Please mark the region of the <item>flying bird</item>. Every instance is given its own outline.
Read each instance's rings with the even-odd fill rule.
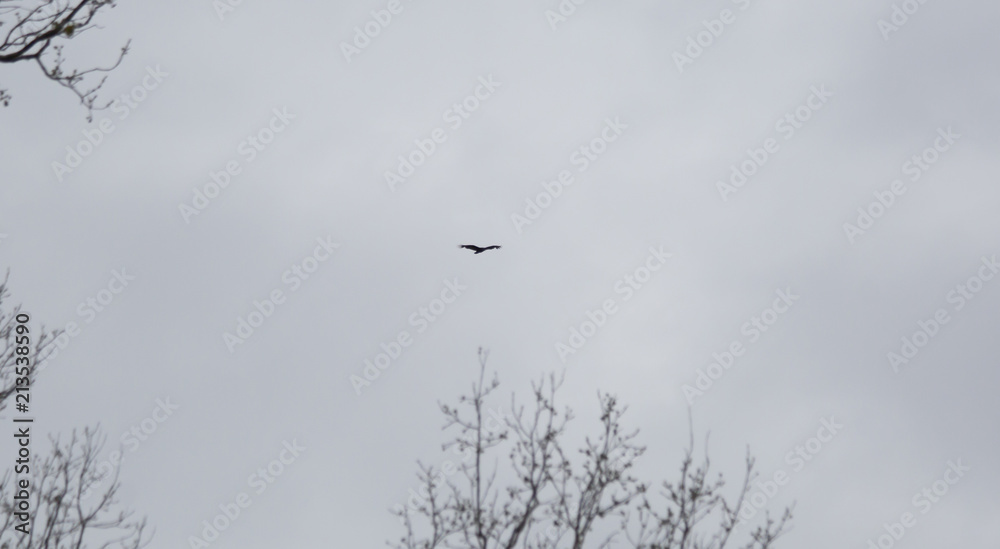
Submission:
[[[474,254],[478,254],[488,250],[495,249],[500,249],[502,246],[494,245],[485,247],[481,247],[474,245],[460,245],[457,247],[472,250],[474,251]]]

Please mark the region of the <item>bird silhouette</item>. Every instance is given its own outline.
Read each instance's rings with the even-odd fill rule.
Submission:
[[[500,249],[502,246],[494,245],[485,247],[481,247],[474,245],[460,245],[457,247],[467,249],[474,251],[474,254],[478,254],[488,250],[495,249]]]

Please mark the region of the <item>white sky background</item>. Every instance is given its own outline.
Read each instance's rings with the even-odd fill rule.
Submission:
[[[350,63],[339,50],[386,2],[312,4],[245,1],[220,21],[210,2],[123,3],[99,19],[104,28],[69,42],[67,53],[77,67],[103,63],[130,37],[133,49],[105,85],[105,98],[128,92],[156,66],[169,74],[124,120],[105,110],[89,125],[74,98],[27,63],[3,67],[0,82],[15,98],[0,115],[0,266],[11,266],[12,298],[50,328],[76,321],[82,330],[47,368],[33,391],[39,432],[60,432],[100,422],[113,444],[167,396],[180,407],[134,452],[126,451],[122,499],[156,525],[153,547],[181,547],[242,490],[254,499],[212,547],[378,547],[403,532],[388,511],[415,487],[416,458],[439,465],[446,457],[437,400],[455,401],[477,374],[476,348],[486,346],[503,383],[498,407],[540,375],[564,367],[554,347],[606,299],[616,299],[619,311],[568,360],[563,399],[579,413],[579,431],[592,427],[598,388],[619,394],[649,449],[639,470],[652,480],[674,479],[688,431],[683,386],[736,339],[747,351],[693,406],[696,430],[711,431],[712,464],[736,484],[747,444],[765,476],[784,469],[791,479],[766,506],[774,512],[797,500],[794,528],[778,547],[866,547],[907,511],[917,518],[896,547],[996,547],[999,491],[996,401],[1000,281],[990,281],[958,312],[946,296],[977,273],[983,256],[999,254],[997,6],[987,1],[928,1],[885,41],[877,25],[892,15],[891,1],[816,3],[770,0],[694,2],[589,1],[553,30],[545,17],[556,1],[477,4],[403,0],[403,11]],[[403,329],[415,341],[359,398],[348,379]],[[407,182],[391,193],[382,174],[440,126],[449,136]],[[288,300],[232,354],[221,337],[276,287]],[[715,184],[770,137],[781,147],[743,187],[723,201]],[[852,245],[842,228],[897,178],[909,189]],[[51,166],[107,116],[116,128],[78,168],[58,182]],[[510,219],[565,168],[576,180],[520,235]],[[177,210],[235,158],[245,170],[189,224]],[[952,319],[896,374],[886,359],[939,308]],[[682,73],[671,57],[725,8],[736,20]],[[265,492],[256,495],[246,479],[294,439],[307,449]],[[801,298],[751,345],[739,328],[787,287]],[[236,146],[268,123],[276,107],[296,117],[252,163],[243,162]],[[311,253],[322,236],[341,246],[296,292],[282,281],[282,272]],[[569,157],[617,116],[629,128],[582,174]],[[832,415],[845,427],[798,473],[784,460]],[[455,278],[468,289],[420,335],[407,320]],[[455,131],[441,117],[489,74],[502,85]],[[615,292],[615,282],[645,263],[651,245],[674,254],[630,300]],[[962,136],[914,183],[900,169],[948,127]],[[835,94],[787,141],[774,123],[805,102],[815,85]],[[926,514],[910,500],[958,460],[971,468]],[[136,278],[89,324],[77,307],[104,288],[117,268]],[[503,244],[503,249],[474,256],[456,244]]]

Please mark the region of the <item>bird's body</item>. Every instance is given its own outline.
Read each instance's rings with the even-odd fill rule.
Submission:
[[[474,254],[478,254],[488,250],[495,249],[500,249],[502,246],[494,245],[485,247],[481,247],[474,245],[460,245],[457,247],[467,249],[474,251]]]

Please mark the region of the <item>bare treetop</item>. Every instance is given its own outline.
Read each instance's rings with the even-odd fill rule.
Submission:
[[[120,486],[118,481],[119,465],[99,461],[106,440],[98,427],[86,427],[81,431],[73,430],[66,441],[58,435],[50,435],[50,452],[46,457],[40,452],[32,454],[27,470],[6,470],[0,477],[0,549],[139,549],[149,543],[146,519],[134,517],[134,512],[120,508],[118,497]],[[9,292],[6,277],[0,281],[0,411],[15,393],[17,385],[14,379],[27,377],[33,384],[38,371],[37,366],[54,348],[52,344],[61,332],[47,332],[42,328],[36,341],[27,355],[17,353],[17,335],[13,328],[17,317],[22,311],[20,306],[8,307]],[[31,521],[22,520],[23,509],[16,508],[14,494],[25,493]],[[29,365],[26,377],[23,371],[26,366],[20,366],[20,376],[15,365],[26,357]],[[32,526],[26,533],[19,527],[29,522]],[[31,489],[25,489],[21,483],[26,481]]]
[[[114,62],[106,67],[97,67],[81,70],[64,68],[63,43],[98,26],[94,22],[95,17],[102,9],[115,7],[115,0],[0,0],[0,63],[14,63],[22,61],[35,61],[46,77],[71,90],[88,110],[88,121],[92,121],[93,111],[108,108],[112,102],[97,104],[97,94],[108,76],[102,77],[94,83],[88,83],[88,76],[94,73],[106,73],[118,67],[128,50],[130,41],[125,44]],[[9,105],[11,97],[6,89],[0,89],[0,104]]]
[[[693,429],[677,483],[662,482],[659,498],[651,496],[650,483],[637,480],[630,471],[646,448],[635,443],[639,429],[626,430],[621,422],[626,409],[615,396],[598,392],[600,415],[596,436],[584,438],[582,446],[572,451],[566,444],[566,426],[574,418],[571,409],[558,407],[555,400],[564,377],[551,374],[532,384],[532,404],[519,406],[512,395],[511,412],[500,425],[490,426],[486,406],[487,397],[500,386],[496,373],[487,382],[486,367],[488,353],[480,349],[480,374],[469,395],[459,397],[459,407],[439,404],[446,419],[445,428],[458,430],[443,449],[454,446],[468,456],[458,470],[460,481],[447,478],[449,474],[419,463],[420,499],[394,509],[405,529],[405,535],[390,545],[398,549],[472,548],[477,549],[603,549],[618,541],[636,549],[722,549],[728,545],[745,497],[755,476],[753,458],[747,453],[745,479],[735,501],[729,502],[720,493],[725,484],[720,474],[716,481],[708,481],[709,459],[696,468],[693,464]],[[792,516],[787,508],[779,521],[768,518],[752,532],[742,549],[770,549]],[[719,519],[717,527],[708,534],[700,524],[710,516]],[[506,460],[496,455],[506,449]]]

